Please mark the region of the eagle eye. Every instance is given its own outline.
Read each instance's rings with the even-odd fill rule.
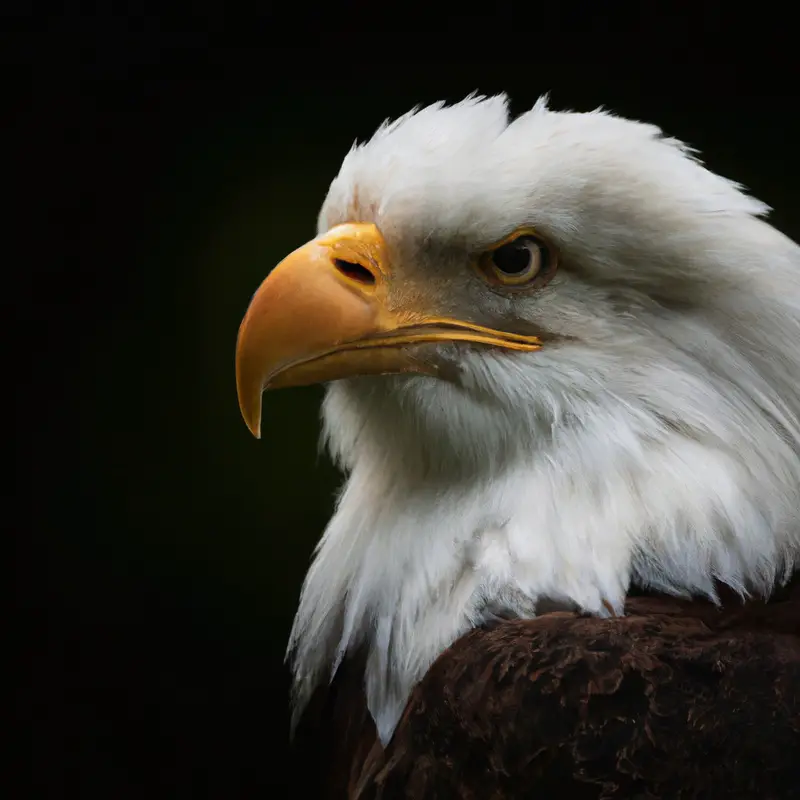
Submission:
[[[480,260],[481,270],[489,281],[499,286],[525,286],[541,275],[545,275],[551,271],[554,261],[549,246],[538,236],[528,233],[522,233],[484,253]]]

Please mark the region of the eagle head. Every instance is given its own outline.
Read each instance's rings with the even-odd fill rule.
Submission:
[[[545,600],[599,615],[620,614],[630,584],[714,598],[717,580],[743,594],[768,592],[787,575],[800,550],[800,248],[760,218],[768,208],[698,162],[689,148],[653,127],[603,112],[563,113],[549,110],[544,100],[511,122],[503,96],[414,110],[348,152],[320,210],[317,237],[276,266],[255,294],[240,328],[236,358],[240,407],[249,428],[259,436],[263,389],[327,382],[323,413],[324,441],[348,477],[306,579],[289,645],[298,713],[318,683],[333,676],[343,656],[357,648],[367,649],[366,695],[381,738],[389,739],[411,690],[438,655],[463,633],[499,613],[529,618]]]

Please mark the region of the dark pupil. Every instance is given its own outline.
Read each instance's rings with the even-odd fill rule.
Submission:
[[[503,272],[509,274],[517,274],[523,272],[528,269],[531,263],[532,255],[528,245],[523,241],[515,241],[502,246],[494,252],[492,258],[496,267]]]

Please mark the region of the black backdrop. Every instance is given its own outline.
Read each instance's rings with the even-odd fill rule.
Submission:
[[[511,93],[515,113],[549,90],[553,106],[585,110],[601,105],[654,123],[700,148],[712,168],[742,182],[775,208],[774,222],[795,238],[800,235],[795,189],[798,180],[795,58],[779,18],[732,36],[732,25],[710,5],[674,6],[670,16],[572,7],[549,17],[537,8],[512,21],[504,5],[480,17],[423,18],[430,32],[413,36],[400,31],[412,12],[393,6],[391,22],[372,4],[263,9],[260,21],[236,20],[245,37],[226,44],[230,11],[77,7],[35,19],[20,10],[11,21],[20,31],[5,51],[21,89],[8,106],[13,176],[21,179],[14,206],[26,212],[21,249],[7,263],[14,327],[8,382],[17,401],[10,426],[16,454],[14,535],[18,545],[16,614],[24,633],[25,672],[17,694],[24,767],[38,797],[240,797],[291,785],[292,771],[314,765],[288,759],[288,677],[281,662],[289,625],[311,551],[328,517],[338,477],[316,448],[319,387],[267,395],[262,442],[253,440],[238,414],[232,355],[239,320],[262,277],[283,255],[313,235],[316,213],[340,160],[355,137],[366,138],[384,118],[437,99],[457,100],[473,90]]]

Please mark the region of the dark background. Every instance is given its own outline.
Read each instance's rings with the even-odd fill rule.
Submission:
[[[512,17],[504,5],[480,16],[418,17],[430,32],[406,35],[400,28],[414,13],[398,5],[389,23],[374,3],[264,8],[259,19],[237,19],[243,37],[226,42],[230,11],[73,7],[34,18],[27,10],[11,14],[16,34],[4,51],[21,89],[6,106],[16,207],[24,213],[21,253],[7,264],[14,326],[10,379],[17,401],[10,425],[16,448],[14,539],[18,546],[15,618],[22,622],[26,672],[16,696],[23,763],[35,797],[243,797],[291,786],[293,769],[314,769],[313,757],[288,754],[288,678],[281,659],[309,555],[330,514],[338,477],[317,450],[319,387],[266,395],[262,441],[252,439],[239,415],[232,367],[236,332],[250,297],[271,266],[314,233],[317,209],[352,140],[367,137],[383,119],[438,99],[458,100],[473,90],[511,93],[514,113],[525,110],[546,90],[554,107],[588,110],[599,105],[652,122],[701,149],[711,168],[742,182],[775,209],[774,224],[798,238],[797,71],[786,20],[751,13],[736,29],[710,4],[675,5],[662,17],[643,11],[530,8]]]

